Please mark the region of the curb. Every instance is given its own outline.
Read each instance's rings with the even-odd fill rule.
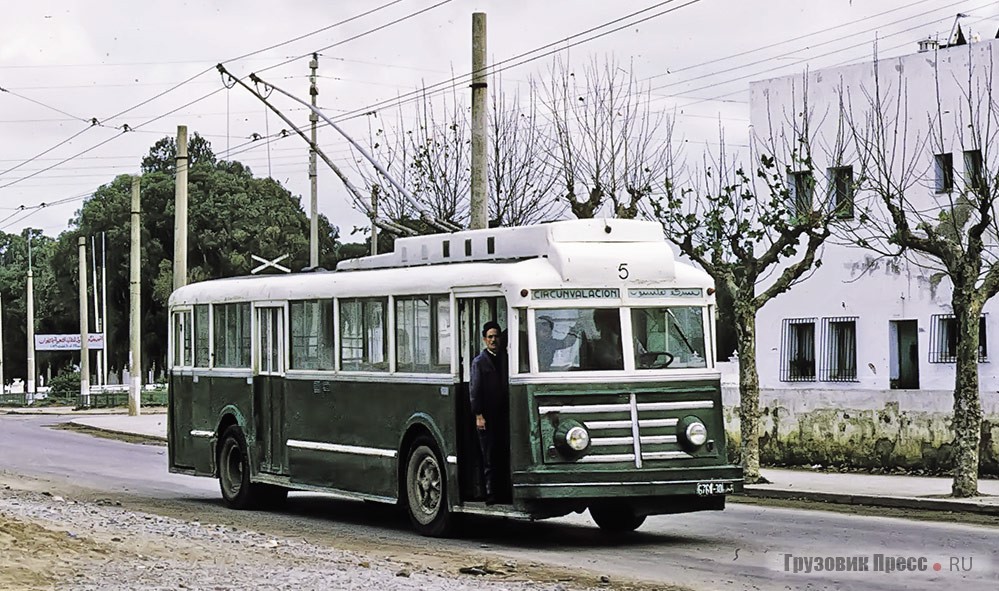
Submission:
[[[917,497],[894,497],[871,495],[788,490],[784,489],[775,489],[771,490],[746,487],[742,494],[746,497],[816,501],[837,504],[912,509],[932,511],[945,511],[999,516],[999,505],[986,505],[966,500],[956,500],[932,499]]]
[[[136,437],[165,442],[167,441],[167,437],[159,435],[140,433],[125,430],[96,426],[88,424],[79,420],[71,420],[69,423],[89,430],[124,436]]]

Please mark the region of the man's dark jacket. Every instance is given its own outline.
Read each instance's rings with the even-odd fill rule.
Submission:
[[[506,357],[501,353],[494,355],[484,350],[473,359],[471,370],[470,395],[471,410],[473,415],[482,415],[487,418],[497,418],[502,411],[507,395],[507,376]]]

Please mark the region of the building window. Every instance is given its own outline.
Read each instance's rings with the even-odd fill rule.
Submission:
[[[953,155],[949,153],[935,155],[935,193],[948,193],[952,191],[953,187]]]
[[[798,318],[783,320],[780,374],[781,381],[795,382],[804,381],[815,381],[816,376],[815,349],[815,318]]]
[[[857,356],[856,317],[823,318],[821,343],[823,348],[820,367],[819,380],[824,381],[840,382],[847,381],[857,381]]]
[[[806,216],[812,211],[813,201],[814,178],[811,171],[791,172],[790,174],[789,183],[791,191],[791,204],[792,212],[799,217]]]
[[[953,314],[939,314],[931,316],[930,353],[929,361],[933,363],[954,363],[957,359],[957,346],[959,335],[957,320]],[[986,314],[979,317],[979,362],[988,362]]]
[[[854,219],[854,182],[852,165],[829,168],[827,172],[830,197],[830,206],[836,217],[842,219]]]
[[[972,191],[979,191],[983,186],[983,165],[982,154],[980,150],[969,150],[964,152],[964,158],[965,178],[966,186]]]

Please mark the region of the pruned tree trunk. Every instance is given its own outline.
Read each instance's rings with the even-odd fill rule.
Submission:
[[[759,436],[761,415],[759,401],[759,379],[756,360],[756,344],[755,311],[737,303],[736,306],[737,348],[739,360],[740,422],[740,449],[745,481],[749,483],[761,482]]]
[[[971,497],[978,494],[978,475],[982,414],[979,392],[978,358],[979,350],[979,319],[982,306],[961,295],[960,290],[956,289],[952,302],[958,332],[956,347],[956,374],[953,427],[955,436],[954,480],[952,486],[952,496],[957,497]]]

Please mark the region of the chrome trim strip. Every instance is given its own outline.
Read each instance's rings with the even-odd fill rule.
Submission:
[[[684,451],[664,451],[662,452],[647,452],[642,454],[643,458],[648,460],[667,459],[686,459],[694,457]]]
[[[562,405],[540,406],[538,411],[542,415],[553,412],[597,413],[610,412],[624,412],[632,410],[632,402],[627,403],[574,405]],[[637,411],[676,410],[701,409],[709,409],[714,407],[714,402],[709,400],[693,401],[649,402],[637,403]],[[629,396],[635,397],[635,393]]]
[[[653,445],[657,444],[676,443],[677,441],[677,437],[673,435],[669,435],[667,436],[642,436],[640,440],[642,444],[646,444]]]
[[[334,444],[321,442],[305,441],[289,439],[286,444],[289,448],[352,454],[391,458],[395,458],[398,454],[395,450],[338,444]]]
[[[641,469],[642,463],[641,442],[638,412],[639,406],[637,403],[637,397],[635,393],[630,393],[629,398],[630,409],[632,420],[632,432],[634,447],[634,458],[636,467]]]
[[[593,413],[610,412],[624,412],[628,411],[630,407],[627,403],[622,403],[618,404],[602,404],[580,405],[566,405],[544,406],[539,406],[539,413],[543,415],[552,412],[573,412],[582,413],[589,412]]]
[[[607,421],[584,421],[584,425],[591,430],[622,428],[629,428],[632,424],[632,420],[611,420]],[[669,419],[639,419],[639,426],[652,428],[657,427],[672,427],[677,425],[679,421],[674,417]]]
[[[638,410],[642,411],[691,409],[709,409],[714,407],[714,402],[710,400],[704,400],[700,401],[659,402],[638,403]]]
[[[712,480],[683,480],[661,481],[629,482],[583,482],[561,483],[515,483],[514,488],[541,487],[582,487],[605,486],[634,486],[638,485],[651,486],[682,484],[714,483],[731,484],[743,483],[744,479],[714,479]]]
[[[453,455],[450,455],[446,457],[446,463],[451,464],[457,464],[457,457]]]
[[[360,493],[327,487],[312,485],[291,481],[289,477],[278,476],[266,474],[259,474],[253,478],[253,482],[259,482],[281,486],[294,490],[311,491],[324,493],[333,497],[350,500],[362,500],[393,504],[397,502],[397,498],[389,496],[375,495]]]
[[[632,461],[636,459],[634,454],[615,454],[593,455],[588,455],[583,457],[578,460],[578,463],[614,462],[628,461]]]
[[[531,515],[505,506],[487,506],[480,504],[466,504],[464,505],[452,505],[451,511],[457,513],[473,514],[491,516],[500,516],[518,519],[531,519]]]
[[[613,437],[591,438],[590,443],[593,446],[629,445],[633,443],[633,437],[629,436],[625,437]]]
[[[194,437],[206,438],[210,438],[214,436],[216,432],[209,430],[191,430],[190,435]]]

